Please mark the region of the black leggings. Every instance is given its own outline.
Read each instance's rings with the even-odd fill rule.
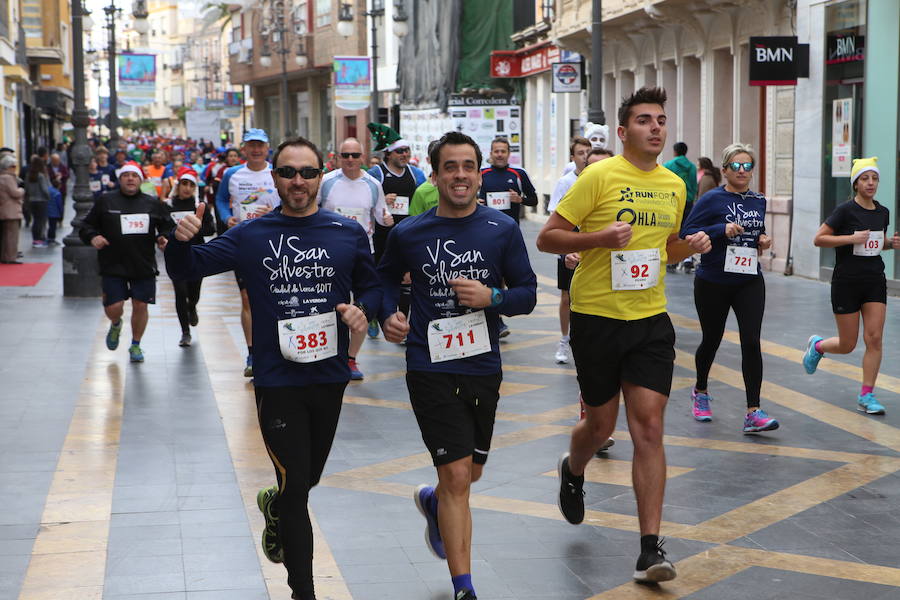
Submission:
[[[278,536],[284,552],[284,563],[288,573],[288,583],[295,597],[310,597],[313,591],[313,534],[307,506],[310,489],[318,484],[330,450],[338,423],[346,382],[330,384],[317,384],[301,387],[255,387],[255,393],[260,427],[267,450],[275,468],[279,491],[276,507],[278,518]]]
[[[696,277],[694,284],[694,299],[702,331],[702,340],[695,354],[696,375],[696,390],[707,390],[708,375],[723,336],[729,311],[733,309],[738,323],[742,356],[742,369],[748,407],[758,407],[763,370],[760,339],[765,303],[765,286],[763,277],[759,275],[746,283],[732,285],[715,283]]]
[[[182,333],[190,333],[189,310],[192,306],[195,308],[200,298],[202,279],[194,281],[172,281],[175,294],[175,306]]]

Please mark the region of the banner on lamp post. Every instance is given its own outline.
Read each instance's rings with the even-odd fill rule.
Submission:
[[[334,79],[334,93],[335,105],[339,108],[346,110],[362,110],[370,106],[371,96],[371,62],[368,56],[335,56],[333,61]]]
[[[133,106],[139,106],[151,104],[155,101],[156,91],[156,56],[152,54],[121,53],[117,56],[118,68],[118,97]]]

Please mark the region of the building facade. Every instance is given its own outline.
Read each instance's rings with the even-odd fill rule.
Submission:
[[[337,140],[350,136],[359,137],[365,144],[368,110],[347,111],[334,106],[333,81],[333,56],[366,56],[366,19],[357,16],[353,22],[354,34],[346,38],[337,33],[340,3],[320,0],[264,0],[232,14],[231,25],[232,36],[229,48],[231,84],[248,87],[253,104],[252,124],[266,130],[274,146],[288,134],[298,134],[309,138],[325,151],[333,151]],[[351,3],[355,16],[366,10],[364,0]],[[287,88],[286,113],[282,109],[281,88],[284,80]]]
[[[788,3],[772,0],[748,0],[744,2],[665,0],[650,3],[636,0],[608,0],[603,3],[603,69],[590,64],[592,0],[558,0],[554,3],[535,2],[533,22],[523,23],[513,37],[527,70],[522,76],[525,82],[523,129],[524,165],[546,201],[568,158],[569,139],[580,132],[588,117],[588,93],[553,93],[551,63],[579,59],[563,51],[577,53],[584,57],[587,74],[603,73],[602,105],[610,131],[611,150],[622,152],[616,136],[616,112],[620,100],[642,86],[658,85],[667,89],[668,142],[660,161],[673,157],[672,144],[681,140],[689,146],[688,158],[694,161],[705,155],[720,165],[723,148],[736,141],[752,144],[757,150],[757,166],[751,186],[769,197],[767,227],[773,238],[773,248],[760,260],[765,267],[781,271],[787,267],[790,242],[793,172],[794,88],[786,86],[750,87],[748,73],[750,36],[790,35],[793,16]]]
[[[19,156],[24,156],[25,148],[21,134],[21,123],[22,105],[27,97],[33,100],[27,57],[25,49],[25,36],[20,17],[21,13],[18,2],[1,2],[0,7],[0,79],[0,112],[0,142],[3,146],[14,149]]]
[[[793,272],[807,277],[829,279],[834,262],[834,250],[816,248],[811,244],[815,231],[836,206],[852,197],[849,176],[850,162],[853,158],[877,156],[881,173],[877,200],[891,211],[891,232],[897,229],[896,213],[898,209],[898,159],[900,155],[900,124],[897,100],[900,96],[900,46],[897,33],[900,22],[900,3],[890,0],[832,0],[828,2],[800,0],[797,6],[797,34],[801,42],[810,43],[810,78],[797,83],[796,121],[803,134],[794,145],[796,170],[793,179],[796,196],[791,252]],[[889,287],[900,291],[900,263],[892,251],[883,255]]]

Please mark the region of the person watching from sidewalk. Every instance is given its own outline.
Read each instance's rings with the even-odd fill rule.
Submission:
[[[702,195],[680,229],[682,237],[702,231],[708,233],[713,248],[702,257],[694,279],[694,300],[703,336],[695,354],[696,382],[691,394],[691,411],[694,419],[701,422],[712,421],[711,396],[708,392],[708,376],[723,336],[729,311],[733,311],[738,322],[747,410],[743,424],[743,433],[751,434],[778,429],[780,423],[760,408],[760,393],[763,377],[763,365],[760,337],[765,305],[765,284],[758,258],[759,253],[771,247],[771,240],[765,230],[766,197],[749,189],[755,162],[755,154],[749,145],[737,143],[724,148],[721,169],[727,184]]]
[[[320,206],[326,210],[338,213],[359,223],[367,233],[374,253],[374,246],[372,239],[375,224],[388,227],[395,223],[387,208],[381,183],[362,170],[363,154],[360,141],[352,137],[344,140],[339,147],[338,158],[340,168],[326,174],[321,181]],[[351,333],[348,362],[352,380],[362,380],[364,376],[357,363],[357,358],[366,336],[366,332]]]
[[[711,241],[703,231],[689,236],[685,242],[678,238],[686,195],[685,182],[656,162],[666,140],[665,89],[643,87],[624,100],[619,109],[617,134],[625,149],[622,154],[585,169],[551,216],[537,238],[538,250],[560,254],[579,252],[583,258],[572,280],[571,346],[587,417],[573,428],[569,450],[557,462],[560,481],[558,504],[567,522],[578,525],[584,518],[584,470],[592,456],[610,438],[618,416],[620,391],[624,396],[629,429],[634,446],[633,477],[642,547],[633,576],[639,583],[673,580],[676,569],[666,557],[659,535],[666,478],[666,462],[663,444],[663,417],[671,386],[674,364],[674,330],[666,310],[663,263],[676,262],[694,252],[708,253]]]
[[[707,157],[700,157],[698,160],[698,199],[711,190],[721,185],[721,171],[713,165],[712,161]]]
[[[876,157],[853,159],[850,178],[853,194],[850,200],[838,206],[819,228],[813,241],[817,247],[835,248],[835,263],[831,285],[831,302],[839,336],[824,339],[818,335],[811,335],[802,361],[806,372],[812,374],[816,371],[818,363],[826,353],[847,354],[853,351],[858,339],[861,315],[865,348],[862,364],[862,386],[857,399],[857,409],[868,414],[883,415],[886,410],[873,393],[882,360],[882,341],[887,305],[887,294],[884,262],[881,257],[882,250],[900,249],[900,236],[896,231],[889,239],[886,232],[890,222],[889,209],[874,199],[879,185],[880,174]]]
[[[349,332],[365,332],[369,311],[375,315],[383,297],[375,271],[368,236],[358,223],[318,207],[317,199],[323,164],[321,153],[312,142],[302,138],[288,138],[279,145],[273,157],[275,168],[272,174],[281,205],[266,215],[245,222],[205,244],[191,244],[201,231],[205,205],[181,219],[166,251],[166,267],[173,280],[192,280],[230,270],[243,273],[253,309],[255,392],[260,431],[274,468],[277,485],[259,491],[256,501],[267,522],[262,537],[263,551],[271,562],[283,562],[294,600],[315,600],[313,573],[313,534],[308,507],[309,492],[320,480],[334,437],[349,376],[348,359]]]
[[[25,191],[27,200],[32,218],[32,248],[47,248],[46,234],[48,217],[48,205],[51,199],[50,190],[50,182],[45,161],[38,156],[33,156],[30,162],[27,174],[25,178]]]
[[[0,264],[22,264],[17,260],[18,254],[19,232],[23,215],[22,208],[24,200],[25,190],[19,187],[16,175],[17,161],[12,154],[4,154],[0,160]]]
[[[144,356],[140,344],[149,320],[148,304],[155,304],[157,267],[154,247],[165,248],[167,235],[174,228],[174,224],[163,204],[155,197],[139,192],[144,173],[136,162],[127,162],[117,173],[120,189],[105,193],[97,199],[84,219],[79,234],[81,240],[97,249],[102,289],[102,303],[110,325],[106,338],[107,349],[117,349],[123,324],[124,304],[130,297],[132,308],[131,320],[132,340],[128,350],[131,362],[144,362]]]
[[[521,230],[512,219],[476,202],[480,179],[481,151],[473,139],[459,132],[448,132],[432,150],[431,162],[440,199],[436,209],[399,224],[391,233],[378,271],[385,294],[380,319],[386,340],[397,343],[407,338],[407,384],[411,403],[425,443],[437,471],[438,486],[419,485],[414,494],[415,505],[426,520],[426,538],[429,549],[439,558],[447,558],[456,600],[475,600],[476,594],[471,579],[472,517],[469,505],[470,485],[480,478],[489,453],[502,376],[499,342],[499,315],[530,314],[536,303],[536,278],[529,261]],[[408,272],[412,281],[412,304],[409,320],[398,308],[399,284]],[[505,280],[509,289],[499,290]]]
[[[269,150],[269,137],[263,129],[248,129],[244,134],[241,151],[246,159],[246,163],[233,166],[225,171],[217,190],[215,203],[217,215],[231,228],[239,224],[259,217],[270,212],[280,204],[280,199],[271,174],[271,164],[267,162]],[[244,371],[244,377],[253,377],[253,334],[251,310],[247,291],[244,282],[244,274],[235,270],[235,276],[241,297],[241,323],[247,345],[247,356]]]

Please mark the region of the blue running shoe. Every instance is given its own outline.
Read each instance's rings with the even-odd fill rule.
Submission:
[[[128,350],[131,362],[137,362],[139,363],[144,362],[144,356],[141,349],[139,345],[133,343]]]
[[[823,339],[821,336],[814,335],[809,338],[807,348],[803,358],[803,366],[808,374],[812,374],[816,371],[818,363],[824,355],[824,354],[816,350],[815,344]]]
[[[116,350],[119,344],[119,340],[123,325],[123,321],[120,317],[118,324],[111,323],[106,336],[106,345],[109,350]]]
[[[510,335],[510,330],[508,326],[502,319],[500,319],[498,335],[499,338],[504,338]]]
[[[246,359],[245,368],[243,372],[243,376],[247,378],[253,378],[253,362],[252,355],[248,354]]]
[[[435,504],[435,511],[433,514],[429,508],[429,500],[435,493],[434,488],[424,484],[420,484],[416,489],[414,493],[414,500],[417,508],[426,520],[425,538],[426,544],[434,556],[440,559],[446,559],[446,554],[440,533],[436,509],[436,499],[434,500]]]
[[[744,434],[776,430],[780,425],[776,419],[769,417],[767,413],[761,409],[756,409],[745,416],[743,431]]]
[[[357,363],[355,359],[348,359],[348,366],[350,370],[351,374],[350,379],[355,381],[359,381],[364,379],[364,375],[359,368]]]
[[[368,323],[368,329],[367,333],[369,337],[373,339],[378,337],[379,333],[379,324],[377,320],[373,319]]]
[[[879,415],[885,414],[885,408],[877,400],[873,393],[870,392],[863,395],[858,395],[858,410],[868,414]]]

